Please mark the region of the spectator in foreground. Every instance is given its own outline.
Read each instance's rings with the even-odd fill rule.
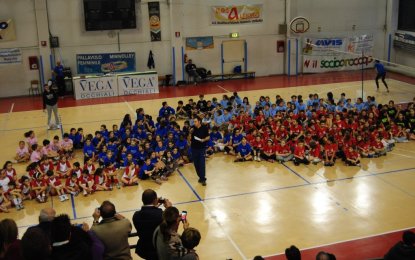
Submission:
[[[411,260],[415,259],[415,233],[411,231],[405,231],[402,237],[402,241],[400,241],[392,247],[384,257],[384,260]]]
[[[21,246],[20,242],[21,242],[18,238],[18,229],[15,221],[11,219],[5,219],[0,222],[0,237],[1,235],[0,242],[0,259],[5,260],[18,260],[23,259],[21,255]]]
[[[188,228],[183,231],[181,238],[183,246],[187,249],[187,254],[180,259],[185,260],[199,260],[199,257],[194,249],[195,247],[199,245],[201,239],[201,235],[199,231],[197,229],[193,228]]]
[[[336,258],[334,254],[329,253],[322,251],[320,251],[316,256],[316,260],[336,260]]]
[[[183,247],[182,242],[180,236],[177,232],[179,226],[181,221],[181,215],[179,214],[179,210],[175,207],[168,207],[163,213],[163,220],[161,224],[156,229],[153,235],[153,243],[157,251],[158,257],[159,260],[167,260],[179,258],[183,256],[187,253],[185,248]],[[186,229],[190,226],[187,220],[183,220],[183,228]]]
[[[301,255],[300,250],[295,246],[293,245],[288,248],[285,249],[285,255],[287,260],[301,260]]]
[[[51,255],[51,249],[50,240],[42,229],[38,227],[34,227],[28,229],[23,236],[21,242],[21,250],[23,259],[28,260],[52,260]]]
[[[52,223],[51,233],[52,235],[52,258],[58,260],[77,260],[92,259],[91,250],[91,241],[89,240],[86,241],[78,236],[74,235],[73,229],[77,229],[81,232],[85,233],[85,237],[89,239],[88,235],[84,231],[77,227],[72,227],[68,215],[60,215],[55,217]]]
[[[56,212],[53,208],[45,208],[40,211],[39,218],[39,223],[37,226],[31,227],[28,229],[34,228],[38,228],[43,231],[48,238],[49,241],[51,241],[51,223],[54,218],[55,218]]]
[[[167,199],[159,198],[154,190],[148,189],[143,192],[142,197],[143,206],[142,206],[141,210],[134,213],[132,220],[139,237],[137,244],[136,250],[136,254],[145,259],[154,260],[158,260],[157,252],[153,244],[152,240],[153,234],[155,230],[162,222],[163,210],[159,208],[162,204],[166,208],[171,207],[172,203]]]
[[[115,205],[109,201],[104,201],[100,207],[94,211],[93,216],[94,220],[93,225],[91,229],[103,243],[105,248],[104,259],[107,260],[113,259],[124,260],[132,260],[128,240],[128,236],[132,229],[132,225],[128,219],[121,215],[116,213]],[[98,220],[102,217],[101,221]]]

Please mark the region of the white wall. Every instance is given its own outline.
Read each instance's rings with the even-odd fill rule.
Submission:
[[[248,51],[248,70],[255,71],[260,76],[284,73],[284,54],[276,53],[276,41],[285,39],[285,35],[278,35],[278,25],[284,22],[285,5],[285,0],[265,0],[235,1],[232,3],[240,5],[245,4],[263,4],[263,22],[255,24],[235,25],[211,25],[211,6],[226,6],[230,4],[227,0],[214,0],[210,1],[202,0],[182,0],[183,4],[183,17],[185,17],[182,28],[183,42],[183,46],[185,46],[185,37],[208,36],[214,36],[214,48],[206,50],[198,50],[186,51],[187,56],[192,59],[195,64],[202,66],[214,73],[221,73],[221,42],[231,40],[228,35],[232,32],[239,32],[240,36],[238,40],[246,40]]]
[[[246,40],[248,48],[248,70],[256,71],[258,76],[262,76],[286,73],[285,54],[276,53],[276,40],[286,40],[286,35],[278,35],[278,25],[284,23],[286,14],[288,20],[297,16],[305,16],[311,21],[311,28],[307,35],[325,37],[373,34],[376,40],[374,55],[383,59],[387,58],[387,36],[393,29],[388,26],[387,34],[383,27],[388,17],[388,23],[393,20],[390,13],[386,14],[386,4],[392,7],[395,0],[238,0],[160,0],[162,42],[150,42],[147,0],[137,1],[137,5],[138,29],[120,31],[120,46],[118,46],[117,37],[111,37],[107,31],[85,32],[82,0],[48,0],[50,32],[59,38],[61,47],[55,51],[56,58],[60,59],[76,73],[76,54],[107,52],[128,51],[136,52],[137,71],[145,71],[149,50],[152,50],[155,56],[156,70],[161,74],[171,74],[173,69],[172,60],[172,47],[176,48],[176,80],[181,80],[181,47],[185,47],[185,37],[214,36],[215,49],[190,51],[185,51],[195,63],[208,69],[215,73],[220,73],[220,46],[223,41],[228,40],[230,32],[239,32],[240,36],[239,40]],[[0,0],[0,18],[14,18],[18,40],[12,42],[0,43],[0,48],[22,47],[24,63],[20,65],[0,66],[0,97],[8,96],[27,95],[30,80],[38,77],[37,71],[29,71],[27,56],[44,54],[47,49],[38,47],[38,42],[45,39],[38,39],[38,30],[45,30],[44,26],[37,28],[34,2],[41,2],[47,0]],[[233,4],[263,4],[263,23],[239,25],[210,25],[211,6]],[[414,64],[413,54],[394,52],[393,57],[397,63]],[[175,38],[174,34],[178,30],[181,34],[181,38]],[[286,2],[288,6],[287,15],[285,11]],[[352,30],[352,24],[356,25],[356,29]],[[321,26],[321,33],[316,29]],[[44,68],[49,72],[50,68]]]
[[[373,34],[375,43],[373,55],[380,59],[386,58],[386,48],[385,41],[386,33],[385,26],[387,22],[387,15],[386,10],[387,0],[350,0],[346,1],[342,0],[291,0],[291,7],[290,11],[291,19],[298,16],[304,16],[310,21],[310,28],[308,32],[303,34],[302,37],[312,36],[317,37],[337,37],[356,36],[366,34]],[[354,24],[356,29],[351,29]],[[321,32],[317,31],[320,26]]]
[[[28,56],[39,56],[38,45],[36,23],[33,0],[0,0],[0,18],[6,20],[12,18],[14,21],[14,25],[16,33],[16,41],[9,41],[0,43],[0,48],[21,48],[23,61],[22,64],[0,65],[0,97],[23,95],[27,95],[31,80],[40,78],[37,70],[29,70]]]

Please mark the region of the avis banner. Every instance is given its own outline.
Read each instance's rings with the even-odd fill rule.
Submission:
[[[373,36],[371,35],[363,35],[359,36],[324,38],[312,38],[308,37],[304,39],[302,53],[303,51],[303,73],[314,73],[345,70],[358,70],[364,68],[373,67],[373,57],[372,57],[374,45]]]
[[[213,6],[211,9],[211,24],[215,25],[242,24],[259,23],[263,22],[263,9],[262,5],[241,5],[237,6]]]

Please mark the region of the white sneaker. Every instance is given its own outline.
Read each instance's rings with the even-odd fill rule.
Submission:
[[[62,126],[58,124],[57,126],[56,124],[56,129],[60,129],[61,127]]]
[[[73,192],[69,192],[74,196],[76,196],[76,192],[72,191]]]
[[[258,160],[257,159],[257,156],[254,156],[254,161]]]
[[[260,156],[259,158],[258,156],[257,161],[260,162],[261,160]]]
[[[65,200],[69,200],[69,196],[68,198],[67,194],[62,195],[64,196]]]
[[[19,211],[21,209],[19,204],[16,204],[15,206],[17,211],[18,210]]]
[[[88,194],[86,190],[84,190],[83,193],[84,196],[87,196]]]
[[[61,202],[65,201],[65,197],[64,199],[63,195],[60,195],[59,198]]]

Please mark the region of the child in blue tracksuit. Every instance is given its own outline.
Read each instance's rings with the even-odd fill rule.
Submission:
[[[253,160],[252,155],[252,149],[248,142],[247,141],[246,137],[243,137],[241,143],[237,146],[236,151],[237,151],[235,163],[236,162],[251,161]]]

